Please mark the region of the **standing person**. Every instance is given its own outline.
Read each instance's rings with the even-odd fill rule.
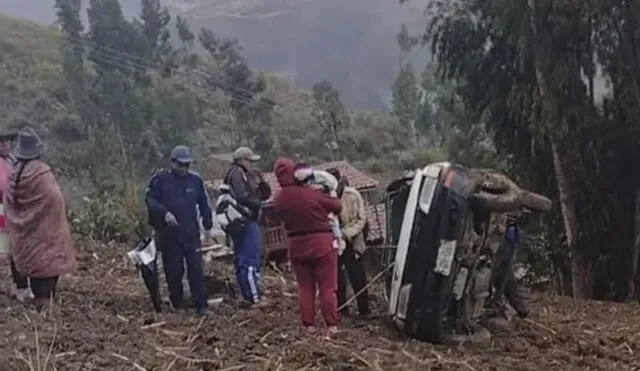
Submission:
[[[520,246],[520,240],[518,224],[515,217],[504,215],[497,216],[497,221],[501,224],[494,233],[504,230],[504,232],[501,236],[501,240],[497,249],[496,263],[493,280],[494,294],[492,301],[493,306],[500,310],[503,296],[516,312],[519,317],[524,318],[528,317],[528,310],[521,295],[518,283],[514,275],[513,269],[513,265],[515,258]]]
[[[282,189],[274,198],[274,210],[276,214],[283,222],[288,235],[289,244],[288,249],[289,257],[293,267],[298,285],[298,297],[301,316],[303,326],[310,332],[315,332],[315,303],[316,287],[319,291],[321,311],[326,325],[330,333],[336,333],[338,329],[337,300],[336,294],[337,286],[337,250],[333,246],[333,236],[328,213],[339,214],[342,209],[339,199],[331,197],[318,191],[306,184],[296,183],[294,177],[294,169],[295,165],[291,159],[283,158],[276,160],[274,172]]]
[[[254,163],[260,160],[261,156],[257,155],[249,147],[239,147],[233,153],[233,164],[225,176],[224,183],[228,185],[231,195],[237,203],[248,210],[247,215],[245,215],[244,226],[238,231],[233,232],[230,236],[233,242],[234,258],[234,266],[237,283],[244,301],[243,305],[248,307],[256,305],[261,302],[262,291],[260,283],[261,241],[261,232],[259,224],[260,213],[262,202],[268,200],[271,196],[271,189],[260,171],[254,168]]]
[[[170,171],[161,172],[152,177],[147,188],[145,200],[149,213],[149,218],[157,234],[156,242],[162,258],[171,304],[174,309],[184,308],[183,301],[183,286],[184,266],[186,261],[188,283],[195,306],[197,315],[204,316],[209,314],[204,284],[204,278],[200,248],[200,226],[197,214],[201,215],[203,227],[209,232],[212,227],[212,214],[202,178],[196,173],[189,170],[193,160],[189,149],[184,146],[177,146],[171,151]]]
[[[338,180],[339,184],[337,192],[341,200],[343,208],[340,214],[340,219],[342,226],[342,236],[346,243],[346,248],[339,258],[338,279],[338,302],[341,307],[346,301],[346,295],[347,275],[355,294],[363,290],[366,285],[366,274],[363,260],[361,258],[365,251],[366,247],[364,235],[364,229],[367,223],[366,212],[363,198],[355,188],[349,186],[346,178],[342,177],[340,171],[336,168],[326,170]],[[360,293],[356,299],[360,315],[367,316],[370,312],[368,300],[368,289]],[[349,312],[345,307],[343,313]]]
[[[76,265],[75,254],[66,215],[65,199],[50,167],[40,160],[45,148],[44,144],[36,133],[31,128],[25,128],[18,133],[15,155],[18,161],[9,181],[9,186],[3,197],[7,229],[9,236],[11,256],[15,264],[16,272],[23,277],[29,277],[37,309],[43,309],[55,295],[58,280],[61,275],[74,272]]]
[[[15,138],[15,134],[5,133],[0,133],[0,201],[3,193],[8,189],[10,175],[13,171],[13,167],[16,163],[16,159],[11,153],[11,143]],[[9,254],[8,247],[9,249],[8,238],[5,231],[4,212],[2,208],[0,211],[0,261],[4,261],[8,260]],[[14,266],[12,263],[12,272]]]
[[[9,185],[9,179],[15,165],[17,165],[17,160],[11,152],[12,144],[17,137],[17,133],[2,133],[0,136],[0,199],[7,190]],[[29,287],[29,281],[27,277],[23,276],[17,272],[13,259],[9,256],[10,267],[12,279],[15,286],[12,286],[12,296],[15,296],[21,303],[34,298],[31,290]],[[2,248],[0,248],[0,255],[6,254],[9,255],[9,237],[5,230],[4,215],[4,208],[1,215],[2,221],[2,231],[0,231],[0,239],[2,239]]]

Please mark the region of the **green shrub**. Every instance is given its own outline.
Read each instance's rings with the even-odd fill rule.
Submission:
[[[68,218],[72,232],[79,235],[93,240],[107,242],[111,241],[124,242],[132,242],[140,236],[143,213],[141,209],[135,210],[129,210],[125,205],[124,200],[120,197],[109,196],[105,193],[99,193],[91,197],[84,197],[81,203],[72,206],[68,208]]]

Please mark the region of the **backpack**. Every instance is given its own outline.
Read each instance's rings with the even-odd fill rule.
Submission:
[[[219,188],[220,195],[218,197],[216,203],[215,214],[216,220],[222,230],[229,235],[233,235],[243,231],[249,219],[250,211],[249,209],[239,204],[233,195],[231,188],[228,184],[222,184]]]

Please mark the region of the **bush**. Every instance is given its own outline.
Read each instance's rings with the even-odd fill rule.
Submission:
[[[143,218],[143,214],[141,210],[131,210],[124,205],[126,205],[123,199],[118,197],[110,197],[105,193],[99,193],[91,197],[84,197],[81,203],[68,208],[68,218],[72,232],[79,235],[93,240],[107,242],[113,241],[122,242],[127,242],[134,241],[140,235]]]

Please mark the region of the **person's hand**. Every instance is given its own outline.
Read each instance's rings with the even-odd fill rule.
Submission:
[[[171,212],[167,212],[164,219],[166,223],[170,226],[178,226],[178,223],[175,217]]]

